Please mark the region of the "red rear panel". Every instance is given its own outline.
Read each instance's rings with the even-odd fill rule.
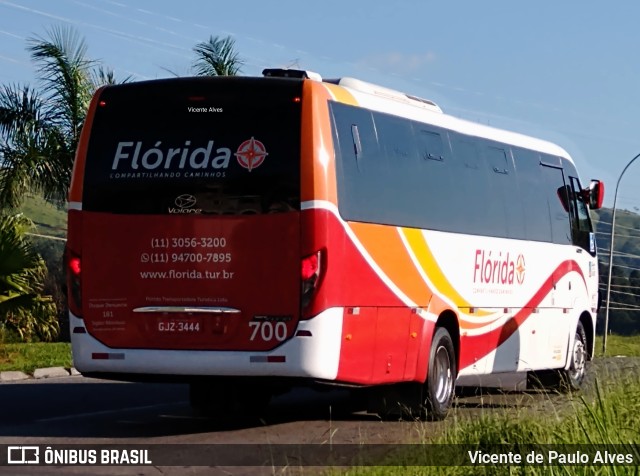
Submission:
[[[180,349],[266,350],[275,347],[292,334],[299,314],[300,279],[299,212],[250,216],[224,217],[141,216],[137,215],[116,216],[85,212],[83,223],[83,314],[88,332],[109,347]]]
[[[99,91],[86,152],[80,217],[70,233],[69,250],[81,260],[82,316],[88,332],[105,345],[116,348],[238,350],[272,350],[291,336],[300,314],[300,133],[302,81],[288,78],[186,78],[136,83],[107,87]]]

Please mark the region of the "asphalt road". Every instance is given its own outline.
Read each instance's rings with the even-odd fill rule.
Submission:
[[[121,444],[248,444],[275,445],[279,444],[386,443],[425,442],[438,435],[446,425],[453,424],[453,418],[443,422],[382,421],[377,417],[354,408],[347,392],[335,391],[322,393],[302,389],[274,398],[264,419],[242,418],[221,422],[193,415],[188,404],[188,390],[186,385],[117,383],[75,376],[71,377],[0,384],[0,445]],[[534,411],[545,411],[545,405],[554,405],[556,410],[567,400],[567,396],[536,392],[518,392],[503,394],[486,392],[481,396],[470,395],[456,399],[456,411],[459,418],[472,418],[480,412],[530,409]],[[249,474],[273,474],[270,468],[188,468],[122,467],[36,467],[24,468],[0,466],[0,474]],[[640,359],[624,358],[599,359],[592,367],[585,392],[590,393],[595,375],[609,379],[625,374],[640,376]]]

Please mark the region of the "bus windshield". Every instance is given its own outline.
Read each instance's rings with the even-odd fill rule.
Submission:
[[[233,215],[256,214],[300,209],[300,109],[301,81],[290,79],[220,78],[185,78],[185,79],[136,83],[106,88],[100,96],[87,153],[83,197],[83,210],[124,214],[212,214]]]

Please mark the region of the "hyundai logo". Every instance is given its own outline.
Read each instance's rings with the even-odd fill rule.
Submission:
[[[196,197],[192,195],[188,194],[184,194],[177,197],[174,202],[177,207],[185,209],[186,208],[190,208],[196,205]]]

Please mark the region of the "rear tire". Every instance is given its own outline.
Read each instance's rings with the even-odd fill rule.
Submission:
[[[434,335],[431,346],[427,379],[424,386],[426,418],[430,420],[441,420],[446,417],[452,405],[455,392],[456,368],[456,357],[454,345],[449,333],[444,327],[438,327]]]

